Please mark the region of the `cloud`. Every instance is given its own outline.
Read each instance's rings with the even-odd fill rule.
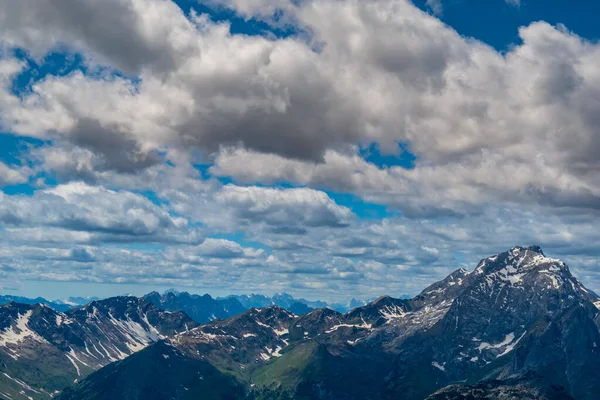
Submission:
[[[12,168],[1,162],[0,163],[0,186],[4,186],[25,183],[28,181],[30,171],[26,168]]]
[[[96,261],[94,254],[92,252],[85,248],[73,248],[75,249],[71,249],[68,253],[68,258],[74,261],[85,263],[93,262]]]
[[[426,0],[426,5],[432,10],[433,14],[438,16],[442,14],[443,14],[443,6],[441,0]]]
[[[204,242],[190,250],[193,255],[208,258],[222,258],[224,259],[231,258],[256,257],[262,254],[262,250],[259,249],[243,248],[239,243],[224,239],[207,238]]]
[[[7,25],[5,42],[43,52],[51,45],[37,46],[30,38],[52,28],[57,38],[116,69],[128,65],[139,74],[134,81],[118,75],[91,75],[75,72],[65,77],[47,77],[34,85],[31,93],[19,97],[6,92],[1,103],[4,124],[14,133],[53,138],[78,154],[76,170],[91,177],[105,171],[132,174],[176,159],[173,155],[193,151],[223,155],[223,148],[244,148],[237,156],[249,155],[237,168],[253,179],[268,173],[268,180],[293,178],[301,182],[309,180],[293,170],[300,162],[313,165],[302,170],[327,171],[334,154],[356,154],[355,147],[376,142],[384,153],[397,151],[397,143],[406,143],[418,158],[414,171],[361,166],[362,170],[339,171],[321,187],[356,186],[359,178],[364,199],[386,203],[413,215],[462,212],[491,199],[512,202],[534,202],[556,207],[598,208],[596,109],[600,91],[595,67],[600,57],[600,47],[565,30],[539,21],[519,30],[522,43],[502,54],[476,40],[463,38],[444,24],[405,1],[381,0],[367,3],[352,1],[311,1],[280,6],[302,33],[285,39],[231,34],[227,24],[211,22],[206,16],[186,15],[168,1],[152,0],[143,8],[137,0],[110,0],[116,4],[106,10],[125,10],[122,17],[100,12],[95,18],[107,24],[131,22],[124,49],[109,47],[94,29],[75,38],[72,27],[50,21],[35,27]],[[267,15],[273,10],[274,2],[227,2],[245,15]],[[39,7],[14,6],[25,21],[37,21],[48,0]],[[285,167],[283,171],[253,162],[255,153]],[[84,1],[76,11],[90,16],[95,6]],[[155,33],[143,28],[156,22],[162,39],[154,43]],[[366,170],[380,178],[372,184],[364,177]],[[56,167],[75,160],[58,161],[46,154]],[[164,11],[164,20],[155,21],[154,11]],[[140,52],[128,51],[130,43],[141,46]],[[6,61],[12,71],[21,67],[14,61]],[[223,160],[219,160],[221,174],[226,175]],[[419,204],[418,196],[431,204]],[[338,16],[332,24],[330,15]]]
[[[0,4],[4,12],[0,16],[0,31],[3,39],[8,45],[29,49],[36,57],[41,58],[48,52],[61,46],[70,46],[73,50],[80,51],[90,58],[113,65],[127,73],[136,74],[146,68],[161,70],[169,69],[183,60],[190,53],[196,50],[196,37],[190,35],[190,22],[182,17],[182,11],[172,1],[114,0],[105,1],[101,6],[96,2],[89,0],[27,0],[15,2],[10,0],[3,0]]]
[[[43,191],[37,191],[33,196],[0,194],[0,221],[4,224],[18,228],[35,228],[43,226],[96,235],[106,238],[117,237],[124,239],[129,235],[140,241],[144,236],[149,240],[165,240],[176,237],[179,232],[183,238],[189,233],[189,240],[194,237],[193,232],[187,232],[187,222],[184,218],[174,217],[142,196],[129,192],[118,192],[99,187],[90,186],[80,182],[74,182]]]
[[[0,185],[26,183],[34,173],[51,187],[28,196],[0,194],[2,262],[15,264],[24,277],[51,279],[191,285],[197,279],[216,289],[270,291],[291,288],[308,292],[317,288],[334,297],[343,289],[367,295],[412,293],[459,266],[469,267],[482,257],[518,244],[540,243],[552,254],[572,261],[587,284],[598,284],[595,226],[600,203],[598,113],[600,102],[600,45],[575,35],[566,28],[538,22],[519,28],[519,41],[502,53],[472,38],[464,38],[441,21],[404,0],[312,0],[297,2],[262,0],[214,1],[248,19],[257,18],[273,26],[290,28],[291,36],[233,34],[228,23],[217,23],[166,0],[49,1],[3,1],[0,22],[3,52],[0,58],[0,122],[5,132],[45,139],[45,144],[24,154],[30,164],[25,168],[0,163]],[[79,52],[85,60],[86,70],[40,78],[20,93],[13,91],[14,78],[29,66],[11,55],[18,46],[40,62],[51,51]],[[335,201],[331,191],[355,194],[364,201],[400,210],[400,217],[368,221]],[[400,143],[416,155],[415,168],[389,167],[367,161],[360,149],[374,145],[385,156],[396,154]],[[171,251],[156,248],[124,249],[138,244],[173,245]],[[230,234],[243,240],[206,239]],[[91,268],[89,275],[76,274],[77,268]],[[226,186],[208,175],[234,182]]]
[[[279,189],[256,187],[243,187],[232,185],[226,185],[221,191],[216,194],[215,199],[218,203],[232,210],[237,218],[250,224],[258,224],[263,223],[276,229],[286,229],[297,226],[302,227],[344,227],[349,225],[355,215],[347,208],[337,205],[326,193],[308,188],[284,189]]]

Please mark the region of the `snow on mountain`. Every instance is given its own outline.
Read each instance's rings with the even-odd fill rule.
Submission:
[[[61,399],[105,399],[101,393],[119,397],[126,390],[138,390],[143,381],[144,389],[177,399],[205,395],[207,388],[242,391],[250,398],[288,399],[292,398],[405,399],[442,398],[447,394],[479,396],[478,394],[526,396],[557,392],[558,398],[593,399],[600,390],[600,311],[600,299],[581,284],[562,261],[546,257],[540,247],[518,247],[482,260],[472,272],[460,269],[425,289],[413,299],[396,299],[384,296],[344,314],[324,307],[300,316],[274,305],[248,311],[225,320],[214,320],[197,327],[189,327],[117,364],[112,364],[67,391]],[[94,332],[95,312],[101,315],[102,326],[108,326],[120,335],[121,351],[131,353],[163,336],[151,330],[140,313],[137,319],[128,314],[96,311],[89,304],[86,315],[87,326]],[[80,368],[87,362],[85,346],[79,346],[63,355]],[[153,365],[153,374],[168,377],[155,382],[149,377],[139,378],[139,365]],[[212,368],[209,381],[200,382],[196,376],[207,374],[207,368]],[[70,320],[56,319],[56,325],[69,326]],[[178,374],[169,373],[172,368],[182,368]],[[450,384],[454,385],[431,395],[438,390]],[[70,314],[60,318],[75,318]]]
[[[93,301],[86,306],[63,313],[54,310],[44,305],[32,305],[9,303],[0,307],[0,361],[3,373],[0,377],[0,391],[6,399],[24,395],[34,398],[46,398],[76,380],[112,362],[123,359],[155,342],[173,334],[195,327],[195,323],[184,314],[166,312],[158,309],[148,302],[134,297],[119,297],[100,301]],[[35,373],[23,373],[23,371],[35,371]]]

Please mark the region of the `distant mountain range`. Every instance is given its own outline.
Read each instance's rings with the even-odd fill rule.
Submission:
[[[276,294],[271,297],[259,294],[241,295],[235,295],[214,298],[208,294],[200,295],[172,290],[168,290],[162,294],[155,292],[149,293],[143,297],[160,308],[171,311],[184,311],[197,322],[204,323],[216,319],[225,319],[239,314],[251,308],[263,308],[273,305],[277,305],[298,315],[302,315],[319,308],[330,308],[340,312],[346,312],[352,309],[368,304],[372,300],[360,301],[353,298],[347,303],[339,303],[329,304],[323,301],[313,301],[302,299],[296,299],[291,295],[286,293]],[[24,304],[43,304],[57,311],[63,312],[85,305],[91,301],[101,299],[97,297],[69,297],[65,299],[50,301],[41,297],[34,298],[6,295],[0,295],[0,305],[12,302]],[[408,295],[401,298],[409,298]]]
[[[63,314],[42,306],[28,306],[11,303],[0,308],[0,398],[51,398],[63,400],[144,399],[282,399],[390,399],[597,399],[600,392],[600,298],[584,287],[563,262],[545,256],[539,247],[515,247],[506,252],[482,260],[471,273],[461,268],[411,299],[396,299],[385,296],[345,313],[322,307],[300,316],[278,305],[267,304],[225,319],[216,315],[221,312],[227,314],[232,306],[246,308],[266,299],[255,295],[215,299],[179,293],[149,294],[143,298],[125,297],[93,302],[84,307]],[[197,326],[185,312],[160,311],[167,308],[186,309],[198,319],[209,317],[210,321]],[[289,306],[304,303],[284,296]]]
[[[262,308],[274,305],[284,308],[298,315],[302,315],[307,313],[314,309],[329,308],[339,312],[347,312],[352,309],[365,305],[375,299],[361,301],[353,298],[347,303],[334,303],[330,304],[323,301],[312,301],[301,298],[297,299],[286,293],[281,293],[270,297],[258,294],[244,295],[236,295],[228,296],[227,298],[233,298],[239,301],[246,309],[255,308]],[[405,296],[402,298],[409,298],[409,296]]]
[[[49,301],[42,297],[32,298],[18,296],[4,295],[0,295],[0,305],[12,302],[17,303],[34,305],[32,304],[43,304],[57,311],[63,312],[86,304],[94,300],[98,300],[97,297],[84,298],[82,297],[69,297],[63,300],[59,300]]]

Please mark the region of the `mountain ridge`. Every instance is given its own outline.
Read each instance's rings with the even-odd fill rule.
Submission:
[[[243,387],[248,398],[263,399],[311,398],[318,399],[395,399],[422,399],[453,383],[455,393],[484,390],[523,394],[548,393],[552,387],[576,399],[591,399],[600,389],[600,374],[593,366],[600,362],[598,297],[583,286],[562,261],[546,257],[540,248],[516,246],[503,253],[483,259],[472,272],[458,269],[441,281],[431,285],[412,299],[396,299],[384,296],[344,314],[328,309],[315,310],[299,317],[275,306],[249,311],[227,320],[211,322],[170,338],[165,342],[175,350],[178,361],[197,360],[207,362],[218,370],[236,378],[236,388]],[[69,389],[60,399],[74,399],[84,390],[89,399],[105,399],[95,392],[104,385],[93,373],[89,378]],[[150,350],[135,356],[154,362]],[[121,377],[126,377],[133,372],[119,366]]]
[[[51,397],[73,382],[110,363],[124,358],[167,336],[195,327],[195,323],[183,313],[168,313],[141,299],[134,297],[117,297],[104,300],[93,301],[84,306],[62,313],[43,304],[27,305],[13,302],[0,306],[0,395],[9,399],[25,397],[44,399]]]

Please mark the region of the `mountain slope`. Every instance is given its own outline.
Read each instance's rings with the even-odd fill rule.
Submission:
[[[81,308],[62,313],[43,305],[32,305],[9,303],[0,307],[0,395],[10,399],[21,398],[48,398],[82,377],[114,361],[120,360],[158,340],[195,326],[194,322],[183,313],[169,313],[158,309],[150,303],[134,297],[118,297],[100,301],[94,301]]]
[[[187,357],[181,354],[173,347],[163,342],[154,345],[121,361],[109,365],[93,374],[75,389],[66,389],[60,399],[77,400],[99,399],[108,400],[118,399],[125,400],[133,399],[160,400],[172,398],[217,400],[236,400],[244,398],[245,389],[235,378],[221,372],[209,363],[200,359]]]
[[[422,399],[448,385],[460,383],[436,393],[434,398],[458,398],[462,395],[506,397],[547,395],[570,396],[576,399],[594,399],[600,391],[600,364],[599,299],[576,279],[563,262],[546,257],[539,247],[516,247],[506,252],[482,260],[474,271],[457,270],[445,279],[426,288],[420,295],[408,300],[385,297],[345,314],[326,309],[316,310],[302,316],[296,316],[278,307],[253,310],[224,321],[216,321],[177,335],[166,342],[182,359],[207,362],[219,371],[235,378],[250,399]],[[126,388],[115,387],[98,373],[69,390],[71,397],[91,387],[101,390],[109,384],[113,393],[121,395]],[[136,355],[150,365],[158,365],[158,351],[146,351]],[[137,372],[133,369],[121,368],[118,373],[121,380],[135,379]],[[179,392],[168,392],[175,399],[187,397]],[[103,398],[86,391],[90,399]],[[155,391],[164,390],[157,381]],[[169,375],[166,368],[159,373]]]

